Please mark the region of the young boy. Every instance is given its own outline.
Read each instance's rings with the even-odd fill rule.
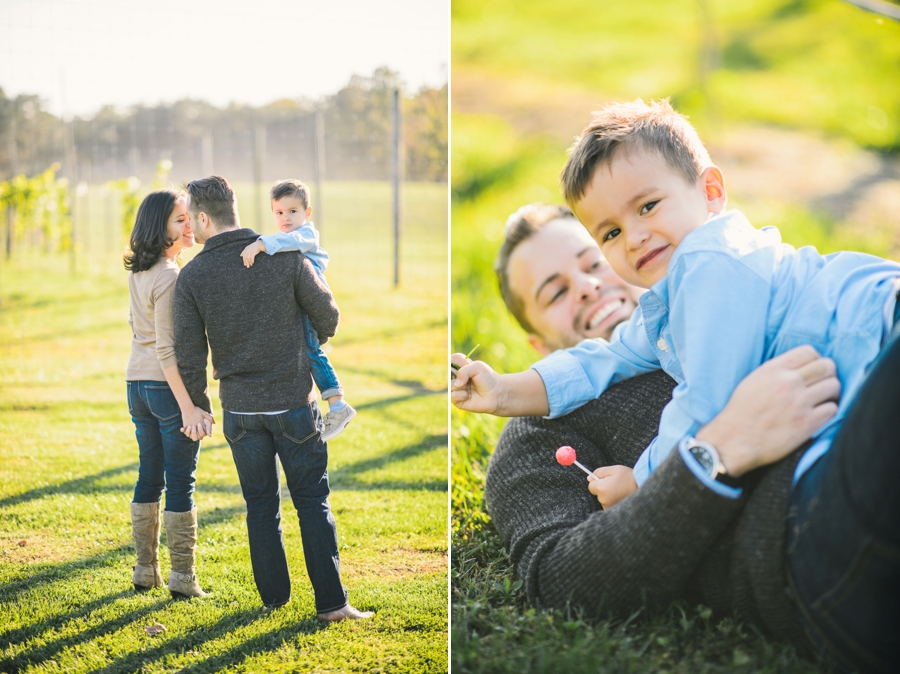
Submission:
[[[740,492],[722,466],[715,448],[691,437],[722,410],[738,383],[758,365],[798,345],[809,344],[835,362],[843,393],[835,417],[821,428],[796,469],[795,481],[828,449],[848,407],[894,325],[900,264],[851,251],[822,256],[811,246],[797,250],[782,242],[776,228],[754,229],[739,211],[725,211],[726,195],[722,171],[713,165],[694,129],[664,101],[650,104],[636,102],[611,106],[597,114],[572,151],[561,177],[564,196],[618,275],[628,283],[648,289],[629,322],[619,325],[610,342],[590,339],[570,349],[555,352],[522,374],[498,375],[484,363],[470,363],[456,353],[452,360],[461,367],[450,391],[454,404],[463,409],[506,416],[564,415],[596,397],[615,382],[661,367],[678,383],[660,421],[659,433],[633,468],[606,469],[601,475],[600,501],[606,508],[638,488],[676,446],[699,478],[722,495],[736,497]]]
[[[270,191],[271,207],[279,234],[261,236],[256,242],[246,247],[241,253],[245,266],[252,267],[257,253],[266,252],[271,255],[283,251],[300,251],[309,259],[319,279],[328,287],[324,275],[329,259],[327,252],[319,246],[319,235],[309,218],[311,214],[310,193],[308,186],[297,180],[290,179],[279,182]],[[323,440],[327,441],[338,435],[356,414],[355,409],[344,401],[343,392],[334,369],[320,345],[317,335],[308,318],[304,315],[304,328],[312,375],[322,397],[328,401],[329,410],[324,420]]]

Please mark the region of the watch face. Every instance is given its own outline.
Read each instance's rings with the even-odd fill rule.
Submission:
[[[694,457],[709,474],[713,475],[716,469],[715,460],[711,453],[704,447],[700,446],[692,446],[689,451]]]

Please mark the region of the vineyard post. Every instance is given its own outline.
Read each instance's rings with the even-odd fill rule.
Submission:
[[[79,180],[75,139],[75,120],[73,117],[67,126],[64,121],[63,129],[65,134],[64,139],[64,144],[66,167],[66,173],[69,179],[70,210],[69,214],[70,220],[70,271],[72,275],[76,274],[77,259],[76,240],[76,221],[78,186]]]
[[[17,99],[14,99],[8,141],[8,151],[11,173],[10,180],[19,174],[18,157],[17,130],[18,102]],[[12,250],[15,213],[15,209],[12,201],[9,201],[7,207],[7,220],[5,248],[6,259],[10,261]]]
[[[264,177],[264,169],[266,146],[266,128],[263,122],[258,122],[255,129],[253,148],[253,164],[255,191],[256,211],[256,232],[262,232],[263,218],[263,207],[262,184]]]
[[[325,144],[324,115],[321,107],[317,107],[315,114],[314,150],[315,166],[316,218],[317,227],[320,233],[320,240],[321,242],[322,229],[324,222],[324,209],[323,188],[322,184],[324,180],[325,168]]]
[[[201,175],[206,176],[213,175],[213,140],[211,132],[205,128],[201,140]]]
[[[14,205],[10,201],[7,205],[6,216],[5,256],[7,261],[11,260],[12,240],[12,236],[14,224],[15,212]]]
[[[393,201],[394,276],[393,280],[395,288],[399,285],[401,214],[401,193],[400,195],[402,176],[402,144],[400,98],[400,89],[394,89],[392,93],[392,126],[391,149],[391,170]]]

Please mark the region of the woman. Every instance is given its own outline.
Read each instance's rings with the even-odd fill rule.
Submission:
[[[140,205],[124,261],[125,267],[129,271],[130,309],[129,321],[133,332],[132,348],[126,376],[129,411],[135,424],[140,457],[139,472],[131,507],[133,534],[137,556],[132,580],[135,590],[142,591],[163,585],[158,558],[160,523],[159,509],[162,492],[166,491],[165,525],[172,566],[168,587],[174,597],[204,596],[194,572],[197,526],[197,513],[193,498],[200,443],[181,431],[199,427],[199,437],[210,433],[212,416],[193,404],[180,375],[174,354],[173,297],[179,268],[175,260],[182,250],[195,245],[184,193],[167,189],[150,193]]]

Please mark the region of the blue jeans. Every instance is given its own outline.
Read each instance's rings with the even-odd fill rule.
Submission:
[[[336,527],[328,499],[330,493],[327,472],[327,443],[321,440],[322,419],[316,403],[275,415],[240,415],[224,411],[224,433],[231,447],[247,509],[247,525],[252,566],[256,584],[263,603],[271,607],[281,606],[291,599],[291,585],[281,527],[281,494],[278,462],[282,465],[292,501],[297,511],[307,571],[314,590],[317,614],[343,608],[347,603],[347,594],[341,582]]]
[[[200,442],[191,440],[181,432],[182,418],[179,406],[167,382],[163,381],[126,381],[128,405],[135,427],[140,459],[138,477],[133,496],[133,503],[152,503],[159,502],[164,489],[167,495],[165,509],[174,512],[187,512],[194,508],[193,494],[199,455]]]
[[[846,672],[900,672],[900,433],[897,422],[900,409],[900,338],[887,348],[870,372],[829,450],[801,479],[792,493],[788,519],[787,553],[790,589],[807,635],[819,654]]]
[[[303,315],[305,337],[311,373],[322,398],[326,399],[335,395],[343,395],[343,391],[337,377],[336,373],[327,356],[321,348],[317,334],[307,316]]]

